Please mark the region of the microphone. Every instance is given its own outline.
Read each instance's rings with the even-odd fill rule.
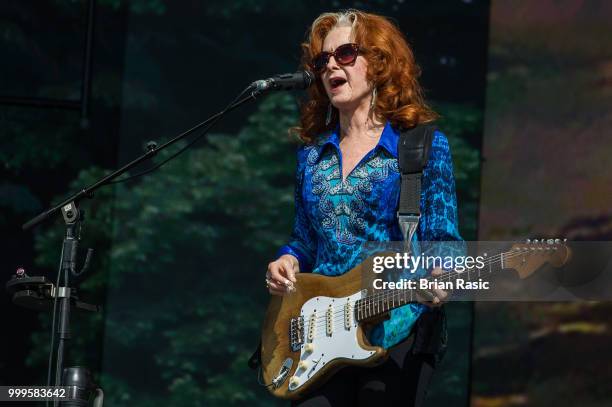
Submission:
[[[314,75],[308,71],[298,71],[294,73],[279,74],[273,77],[253,82],[251,85],[255,90],[259,92],[271,90],[290,90],[299,89],[297,90],[307,89],[314,81]]]

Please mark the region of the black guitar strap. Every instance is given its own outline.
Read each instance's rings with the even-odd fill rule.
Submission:
[[[427,163],[433,137],[436,126],[424,124],[406,131],[401,132],[400,139],[398,143],[398,163],[401,177],[399,206],[397,216],[404,239],[407,243],[405,251],[409,249],[411,240],[418,226],[420,218],[420,205],[422,174]],[[447,344],[447,334],[445,313],[443,306],[426,312],[417,320],[414,332],[413,354],[425,353],[434,355],[436,363],[441,359],[445,352]]]
[[[421,186],[423,170],[427,163],[435,129],[435,125],[421,124],[411,129],[402,131],[398,143],[398,163],[400,174],[400,194],[399,205],[397,214],[398,220],[404,241],[410,242],[417,228],[420,218],[420,208]]]

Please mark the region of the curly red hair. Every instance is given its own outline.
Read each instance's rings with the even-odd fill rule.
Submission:
[[[377,88],[377,98],[372,112],[380,122],[388,121],[396,128],[411,128],[419,124],[433,121],[439,116],[426,105],[421,88],[417,80],[421,72],[415,61],[413,53],[406,39],[397,26],[386,18],[378,15],[350,9],[342,12],[321,14],[312,24],[307,40],[302,45],[302,68],[309,69],[312,60],[322,49],[324,39],[333,28],[341,26],[351,26],[354,42],[358,44],[367,62],[367,80]],[[325,121],[329,101],[322,83],[318,78],[308,91],[309,99],[302,105],[300,121],[300,126],[293,129],[305,143],[313,143],[318,136],[337,125],[338,115],[335,108],[330,125],[326,126]]]

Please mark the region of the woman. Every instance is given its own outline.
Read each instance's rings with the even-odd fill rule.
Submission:
[[[397,144],[400,130],[433,121],[437,116],[424,102],[417,79],[419,71],[410,48],[398,28],[384,17],[353,10],[323,14],[314,21],[307,41],[303,45],[303,65],[317,75],[317,81],[309,90],[309,101],[303,106],[300,126],[297,130],[304,144],[298,151],[295,203],[296,217],[291,241],[280,249],[276,260],[269,264],[265,281],[271,294],[282,295],[292,290],[297,272],[311,272],[334,276],[348,272],[359,263],[361,243],[369,241],[398,241],[402,239],[396,215],[399,196],[399,177],[397,161]],[[374,327],[368,335],[371,343],[390,348],[390,358],[381,366],[374,368],[349,367],[338,372],[324,385],[293,404],[300,406],[421,405],[443,341],[436,333],[443,329],[440,314],[421,304],[412,304],[392,310],[390,319]],[[443,134],[435,131],[428,161],[423,173],[420,222],[416,236],[421,241],[460,240],[457,225],[455,188],[448,142]],[[445,292],[437,291],[430,306],[437,306],[444,300]],[[427,333],[416,337],[411,328],[416,323],[417,329]]]

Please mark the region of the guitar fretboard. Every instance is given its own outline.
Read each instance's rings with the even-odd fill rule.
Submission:
[[[417,289],[402,288],[377,290],[372,294],[355,302],[355,317],[358,322],[379,316],[401,306],[416,302],[418,293],[426,294],[425,290],[419,290],[417,285]],[[484,261],[484,267],[480,268],[467,268],[461,272],[451,270],[437,277],[429,276],[420,278],[429,282],[434,282],[434,280],[439,283],[450,282],[454,283],[457,279],[461,278],[466,281],[477,280],[484,278],[493,273],[504,269],[504,259],[508,256],[513,256],[513,252],[503,252],[496,255],[492,256]]]

